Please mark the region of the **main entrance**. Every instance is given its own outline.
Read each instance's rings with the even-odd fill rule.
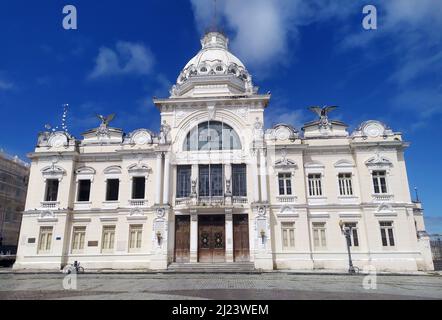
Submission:
[[[225,215],[200,215],[198,218],[198,261],[203,262],[210,263],[225,262]]]

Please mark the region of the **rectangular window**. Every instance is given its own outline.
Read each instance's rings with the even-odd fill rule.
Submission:
[[[199,196],[224,196],[224,174],[222,165],[199,165]]]
[[[60,180],[54,179],[48,179],[47,181],[46,179],[46,184],[45,201],[52,202],[53,202],[57,201],[58,197],[59,181]]]
[[[78,185],[78,196],[77,201],[80,202],[88,202],[90,201],[91,181],[92,180],[79,180]]]
[[[393,222],[380,222],[380,226],[381,234],[382,244],[384,247],[395,246],[395,243],[393,229]]]
[[[130,226],[129,235],[129,248],[130,252],[132,250],[141,249],[142,239],[142,225],[132,225]]]
[[[145,199],[145,177],[135,177],[133,178],[132,191],[132,199],[136,200],[137,199]],[[157,192],[159,192],[158,189]]]
[[[247,169],[245,164],[235,164],[233,165],[232,166],[232,192],[233,196],[247,197]]]
[[[387,193],[386,176],[386,171],[374,171],[372,174],[373,183],[374,191],[375,194],[385,194]]]
[[[309,174],[308,177],[309,195],[312,196],[322,196],[322,189],[321,174]]]
[[[342,196],[349,196],[353,195],[352,178],[352,174],[350,173],[342,173],[338,175],[339,185],[339,189],[341,197]]]
[[[281,173],[278,175],[279,183],[279,195],[292,195],[291,175],[291,173]]]
[[[349,229],[351,230],[350,235],[350,241],[349,245],[353,247],[358,247],[359,245],[359,239],[358,234],[357,223],[345,223],[344,226],[345,229],[349,230]]]
[[[102,250],[105,251],[111,251],[114,249],[115,233],[115,226],[105,226],[103,227],[102,242]]]
[[[289,223],[283,222],[282,225],[282,235],[283,249],[293,249],[295,246],[295,223]]]
[[[53,233],[53,227],[41,227],[40,230],[38,249],[38,253],[44,252],[48,252],[52,249],[51,248]]]
[[[107,201],[118,201],[119,197],[119,187],[120,183],[119,179],[108,179],[107,181],[106,200]]]
[[[178,166],[177,169],[177,198],[185,198],[190,196],[191,192],[191,166]]]
[[[326,248],[326,232],[325,223],[313,223],[313,233],[314,245],[315,249],[322,249]]]
[[[73,231],[72,244],[72,251],[80,251],[84,249],[85,242],[86,228],[87,227],[74,227]]]

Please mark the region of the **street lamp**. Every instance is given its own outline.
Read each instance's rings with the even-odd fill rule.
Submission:
[[[349,274],[355,274],[355,268],[354,268],[352,260],[350,246],[351,248],[351,240],[352,226],[350,225],[347,227],[345,227],[345,225],[343,221],[341,220],[339,223],[339,225],[341,229],[342,234],[345,236],[346,240],[347,248],[349,263],[349,268],[348,270]]]

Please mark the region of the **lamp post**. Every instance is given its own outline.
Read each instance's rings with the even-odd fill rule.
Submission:
[[[348,271],[350,275],[353,274],[355,274],[355,268],[354,268],[352,260],[350,246],[351,248],[351,240],[352,226],[350,225],[347,227],[345,227],[345,225],[343,221],[340,221],[339,224],[342,234],[345,236],[346,240],[347,248],[349,263],[349,267]]]

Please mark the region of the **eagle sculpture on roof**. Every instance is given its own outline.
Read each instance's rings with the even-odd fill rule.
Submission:
[[[319,127],[322,128],[327,128],[331,126],[331,124],[328,118],[328,114],[332,111],[338,108],[337,106],[323,106],[325,107],[313,106],[315,107],[310,107],[309,110],[313,112],[319,116]]]
[[[105,116],[97,114],[97,118],[101,120],[102,121],[101,126],[103,126],[107,127],[111,121],[115,118],[116,114],[112,114],[108,116]]]

